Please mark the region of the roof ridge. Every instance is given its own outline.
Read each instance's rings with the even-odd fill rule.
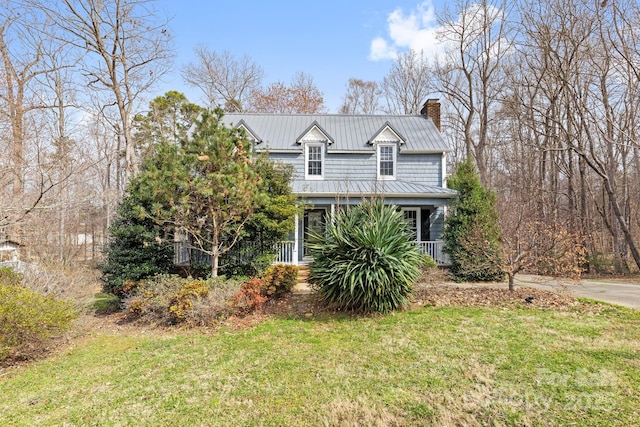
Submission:
[[[366,117],[377,118],[383,117],[406,118],[429,118],[424,115],[418,114],[345,114],[335,113],[270,113],[248,112],[231,112],[229,113],[225,113],[224,116],[260,116],[283,117],[320,117],[318,116],[327,117],[361,117],[368,118]]]

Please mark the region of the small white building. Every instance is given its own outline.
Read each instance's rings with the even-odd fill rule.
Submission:
[[[18,271],[23,271],[25,264],[19,260],[19,243],[9,240],[0,241],[0,267],[10,267]]]

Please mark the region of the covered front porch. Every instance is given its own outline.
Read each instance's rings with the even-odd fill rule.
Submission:
[[[403,212],[404,218],[410,229],[416,237],[416,244],[421,252],[430,255],[439,266],[446,266],[450,264],[448,256],[443,249],[444,243],[440,238],[444,229],[444,204],[435,204],[441,200],[409,199],[388,199],[387,203],[397,206]],[[323,232],[326,224],[335,214],[338,210],[346,208],[350,205],[360,203],[361,199],[341,200],[316,199],[313,204],[306,208],[302,214],[296,216],[295,225],[295,230],[290,234],[289,239],[278,244],[278,256],[275,262],[296,265],[304,265],[311,261],[306,245],[310,234]]]

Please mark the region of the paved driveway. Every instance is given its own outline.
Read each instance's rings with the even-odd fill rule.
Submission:
[[[527,286],[541,289],[559,291],[567,291],[575,296],[599,300],[636,309],[640,309],[640,284],[636,283],[619,281],[593,280],[589,279],[581,281],[581,284],[559,283],[552,279],[529,275],[516,275],[515,286]]]

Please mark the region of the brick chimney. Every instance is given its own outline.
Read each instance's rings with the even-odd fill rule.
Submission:
[[[435,98],[433,99],[428,99],[423,106],[420,112],[423,115],[425,115],[430,118],[434,123],[439,132],[441,130],[440,111],[440,106],[439,99]]]

